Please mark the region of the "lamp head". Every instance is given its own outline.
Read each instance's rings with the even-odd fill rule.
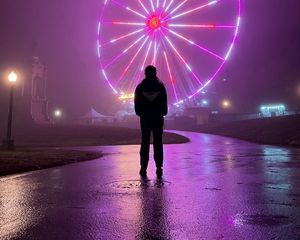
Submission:
[[[15,72],[11,72],[8,76],[8,78],[9,82],[14,83],[16,82],[18,77],[16,73]]]

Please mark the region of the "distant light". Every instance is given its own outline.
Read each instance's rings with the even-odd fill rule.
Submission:
[[[134,99],[134,94],[121,94],[119,97],[120,100],[127,100]]]
[[[60,118],[62,115],[62,111],[58,109],[54,111],[54,115],[56,118]]]
[[[208,105],[208,100],[202,100],[202,104],[204,105]]]
[[[261,111],[263,117],[281,116],[286,114],[286,106],[283,104],[272,104],[268,105],[263,105],[260,107],[260,111]]]
[[[261,106],[261,110],[280,110],[280,109],[282,110],[286,108],[284,104],[277,104],[275,105],[265,105]]]
[[[225,100],[222,102],[222,106],[225,108],[229,108],[231,105],[231,104],[229,100]]]
[[[9,82],[13,82],[12,83],[16,82],[18,77],[16,73],[15,72],[11,72],[8,76],[8,78]]]

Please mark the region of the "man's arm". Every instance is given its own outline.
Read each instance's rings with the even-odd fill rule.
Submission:
[[[162,112],[165,117],[168,113],[168,103],[166,89],[163,85],[163,90],[162,94],[163,93],[162,108]]]
[[[135,91],[134,98],[134,103],[135,111],[136,115],[141,116],[141,99],[140,101],[141,96],[140,95],[139,87],[138,85]]]

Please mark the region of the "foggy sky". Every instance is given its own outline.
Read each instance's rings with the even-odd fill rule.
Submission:
[[[111,89],[102,81],[97,67],[96,46],[96,36],[98,16],[101,0],[1,0],[0,5],[0,75],[11,66],[17,68],[24,74],[23,81],[29,81],[26,68],[30,67],[31,59],[34,49],[49,69],[48,84],[48,96],[52,107],[57,106],[74,115],[80,115],[87,111],[91,106],[104,113],[110,112],[108,106],[112,106],[115,102]],[[243,0],[243,6],[241,27],[237,42],[230,58],[217,80],[216,86],[220,100],[224,97],[231,99],[236,111],[251,112],[255,111],[260,103],[285,102],[290,106],[300,105],[300,97],[296,98],[295,85],[300,82],[300,61],[298,55],[300,51],[300,3],[296,0]],[[7,100],[7,88],[3,83],[4,79],[1,79],[0,90],[0,103],[1,115],[6,108]],[[226,78],[227,82],[221,82],[222,78]]]

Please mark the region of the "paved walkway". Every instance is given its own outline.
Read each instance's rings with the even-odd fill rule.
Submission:
[[[162,180],[156,179],[153,161],[151,163],[147,180],[141,180],[138,175],[138,146],[89,147],[89,148],[109,154],[98,160],[86,162],[24,174],[0,178],[0,239],[61,239],[65,240],[106,239],[245,239],[300,239],[300,150],[282,147],[259,145],[232,139],[205,134],[180,132],[192,140],[191,143],[180,145],[165,145],[165,174]]]

